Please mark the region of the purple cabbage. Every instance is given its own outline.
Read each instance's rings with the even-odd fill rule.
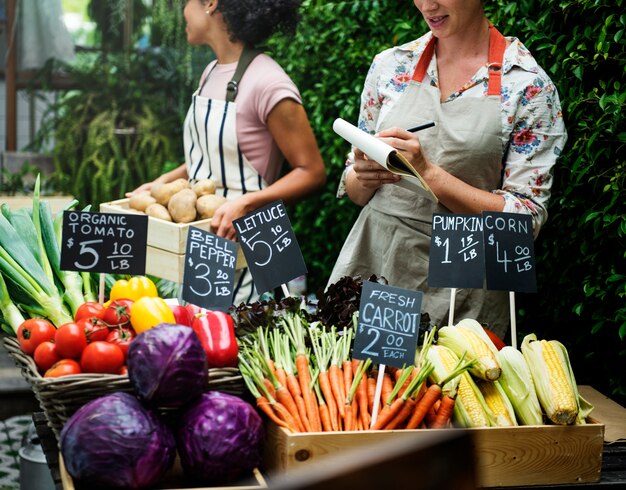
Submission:
[[[179,408],[202,393],[208,387],[208,378],[207,357],[195,332],[190,327],[174,324],[160,324],[139,334],[131,343],[129,347],[127,360],[128,374],[131,385],[141,400],[153,406],[163,409],[174,409]]]
[[[97,398],[84,405],[67,420],[60,434],[60,446],[66,468],[69,474],[76,480],[88,483],[90,487],[139,489],[150,486],[157,482],[173,464],[176,452],[174,436],[170,430],[155,413],[143,407],[137,399],[128,393],[119,392]]]
[[[180,416],[179,425],[175,433],[178,451],[183,469],[188,477],[197,482],[208,484],[229,484],[247,475],[261,463],[261,448],[264,435],[263,426],[261,418],[252,406],[242,399],[232,395],[214,391],[205,393],[196,401],[190,404]]]

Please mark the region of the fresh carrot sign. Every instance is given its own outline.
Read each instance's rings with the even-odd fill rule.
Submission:
[[[403,289],[364,280],[362,289],[357,330],[355,336],[353,357],[363,360],[369,358],[376,363],[395,366],[401,368],[405,365],[413,365],[415,359],[421,312],[422,292]]]

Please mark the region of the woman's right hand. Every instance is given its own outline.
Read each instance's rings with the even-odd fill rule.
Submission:
[[[125,193],[125,197],[129,198],[134,195],[145,191],[150,191],[151,188],[153,184],[153,182],[149,182],[141,185],[132,191]]]
[[[399,181],[400,177],[393,173],[388,171],[383,167],[374,161],[368,159],[366,155],[358,148],[354,150],[354,162],[352,168],[358,183],[366,189],[375,190],[385,184],[395,183]]]

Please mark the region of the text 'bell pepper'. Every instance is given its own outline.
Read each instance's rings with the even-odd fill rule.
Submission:
[[[207,311],[203,314],[200,314],[192,321],[192,327],[198,337],[207,356],[208,364],[208,368],[225,367],[236,367],[238,364],[238,344],[235,335],[234,322],[232,317],[227,313],[219,311]]]

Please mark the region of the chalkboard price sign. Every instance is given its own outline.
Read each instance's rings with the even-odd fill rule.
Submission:
[[[432,221],[432,229],[429,264],[428,286],[433,287],[460,288],[482,288],[484,281],[484,263],[482,221],[481,215],[467,214],[442,214],[434,213]]]
[[[247,263],[259,294],[268,291],[306,273],[307,269],[298,243],[285,209],[283,202],[279,200],[269,204],[233,222]]]
[[[64,211],[63,218],[61,252],[61,269],[66,270],[83,271],[137,275],[145,274],[147,240],[148,217],[139,215],[89,212],[81,211]]]
[[[529,215],[509,213],[483,212],[483,228],[485,247],[485,264],[487,289],[522,292],[536,292],[536,280],[532,220]]]
[[[374,363],[389,365],[401,368],[405,365],[410,365],[414,364],[421,314],[422,292],[403,289],[364,280],[361,296],[357,330],[354,343],[353,357],[363,360],[371,358]]]
[[[208,309],[226,311],[232,305],[237,247],[236,243],[199,228],[190,226],[188,231],[182,291],[182,298],[189,303]]]

